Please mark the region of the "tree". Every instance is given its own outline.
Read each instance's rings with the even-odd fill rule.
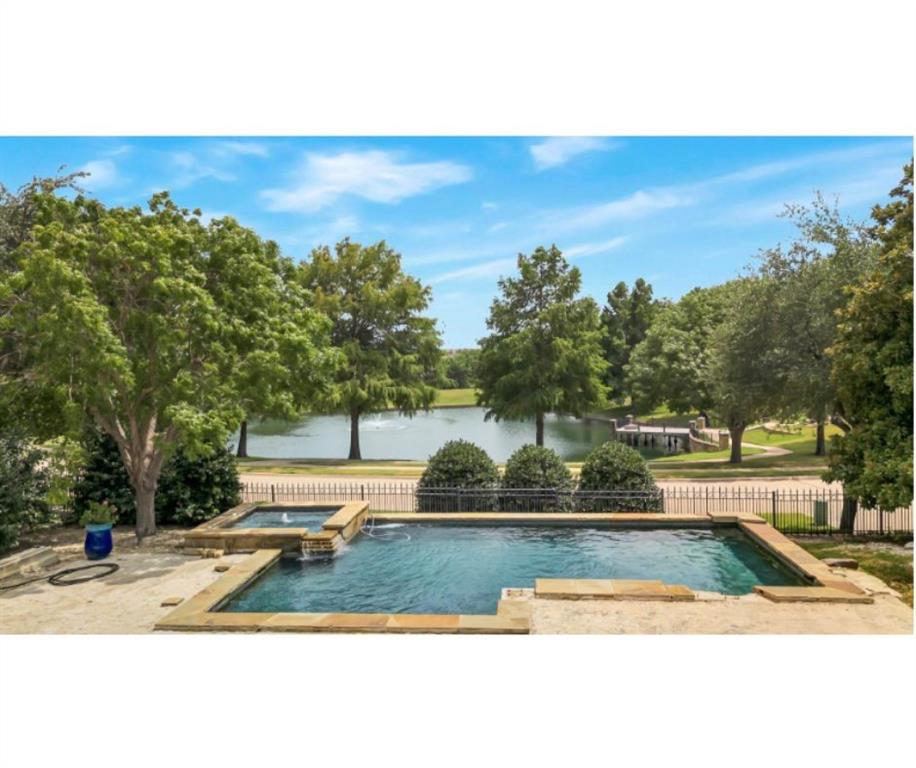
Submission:
[[[331,343],[340,350],[343,360],[334,381],[334,396],[325,403],[325,410],[344,413],[350,417],[350,460],[361,459],[359,440],[359,420],[362,415],[395,406],[402,414],[413,415],[418,409],[427,409],[434,402],[436,391],[427,381],[433,377],[440,354],[440,343],[434,320],[423,315],[429,304],[431,290],[402,271],[400,255],[382,241],[366,247],[345,238],[336,245],[333,256],[328,247],[314,249],[309,261],[300,266],[298,280],[312,295],[316,307],[330,318],[332,323]]]
[[[836,208],[829,206],[819,194],[811,207],[789,205],[785,214],[795,222],[800,234],[788,249],[778,247],[761,252],[760,274],[775,282],[775,292],[770,308],[773,318],[774,335],[771,339],[773,375],[778,375],[782,381],[776,406],[784,415],[791,416],[803,412],[818,425],[815,455],[826,455],[825,426],[829,415],[841,426],[846,423],[838,416],[836,389],[830,375],[832,364],[827,350],[836,341],[838,312],[848,301],[846,286],[856,284],[874,262],[875,241],[862,225],[842,219]]]
[[[66,429],[68,413],[65,393],[61,386],[38,387],[35,381],[20,375],[18,351],[9,335],[0,333],[0,423],[17,426],[24,434],[41,439],[48,439]],[[64,174],[62,166],[53,177],[36,177],[13,192],[0,182],[0,282],[18,269],[15,253],[31,236],[32,227],[39,211],[41,197],[65,190],[80,192],[79,180],[89,175],[86,171]],[[0,300],[0,324],[9,307]]]
[[[708,368],[710,339],[715,329],[722,323],[726,313],[732,284],[727,283],[720,286],[693,289],[674,304],[659,307],[655,314],[643,340],[634,348],[625,372],[633,403],[638,412],[648,412],[663,404],[678,413],[710,409],[713,404]]]
[[[652,297],[652,286],[638,277],[631,292],[622,280],[607,295],[607,305],[602,309],[601,320],[606,333],[603,344],[605,358],[608,363],[605,379],[611,398],[619,398],[627,394],[625,371],[633,350],[645,337],[658,304]]]
[[[518,254],[519,278],[500,278],[498,285],[502,295],[492,302],[487,324],[492,333],[482,341],[478,370],[479,388],[478,403],[487,407],[486,418],[506,419],[534,418],[536,423],[536,445],[544,446],[544,414],[552,412],[582,416],[587,410],[602,406],[606,401],[606,387],[602,381],[607,365],[602,353],[603,332],[597,304],[590,297],[576,298],[581,286],[581,275],[577,268],[571,268],[555,245],[548,249],[539,246],[530,256]]]
[[[161,193],[151,197],[148,213],[139,208],[108,208],[79,194],[73,202],[42,194],[31,237],[16,250],[17,270],[0,281],[0,303],[9,309],[0,319],[0,333],[11,335],[23,377],[65,393],[67,406],[92,420],[116,442],[134,492],[137,514],[136,533],[141,538],[155,532],[155,497],[162,465],[180,442],[190,456],[207,453],[209,445],[223,443],[244,416],[247,382],[256,370],[265,388],[277,387],[276,397],[294,399],[285,389],[293,373],[309,377],[317,388],[328,367],[325,345],[328,321],[306,307],[302,295],[283,292],[275,252],[229,217],[206,224]],[[285,362],[290,354],[297,358],[294,367]]]
[[[728,308],[722,322],[712,331],[709,359],[704,371],[706,389],[710,393],[714,412],[729,430],[731,445],[730,463],[740,463],[742,459],[742,440],[745,429],[764,414],[774,401],[780,388],[780,382],[774,375],[771,355],[774,319],[769,310],[776,287],[772,281],[759,277],[750,277],[728,283],[730,294]]]
[[[832,379],[850,429],[847,433],[834,439],[826,480],[843,482],[846,496],[866,506],[887,509],[910,505],[913,494],[913,163],[911,159],[899,185],[891,191],[892,203],[873,208],[874,232],[881,245],[877,263],[860,283],[849,287],[850,301],[840,312],[837,342],[830,349],[833,366]],[[846,507],[840,527],[849,532],[853,530],[856,505]]]
[[[450,384],[450,388],[469,388],[476,385],[476,370],[480,353],[478,349],[459,349],[447,354],[444,359],[445,365],[445,374]]]

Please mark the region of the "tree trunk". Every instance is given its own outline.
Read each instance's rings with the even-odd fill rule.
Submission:
[[[850,535],[854,533],[854,524],[858,509],[858,504],[857,500],[844,495],[840,525],[840,532]]]
[[[544,442],[544,414],[540,412],[536,414],[536,445],[543,448]]]
[[[741,443],[745,429],[744,425],[740,427],[730,427],[729,431],[731,443],[731,449],[729,463],[737,464],[742,462],[742,448]]]
[[[350,446],[348,460],[361,460],[361,456],[359,438],[359,418],[360,414],[358,410],[352,410],[350,416],[351,420],[350,433]]]
[[[816,439],[816,446],[815,455],[820,456],[825,456],[827,452],[826,450],[825,429],[825,423],[824,419],[820,419],[817,424]]]
[[[240,431],[237,449],[237,458],[248,458],[247,447],[247,420],[242,420],[240,427]]]
[[[135,490],[136,520],[136,533],[138,541],[149,535],[155,534],[156,530],[155,505],[156,483],[141,482]]]

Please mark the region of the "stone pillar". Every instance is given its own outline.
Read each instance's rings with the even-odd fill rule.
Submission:
[[[696,420],[696,429],[700,431],[704,430],[706,427],[706,420],[704,416],[699,416]]]

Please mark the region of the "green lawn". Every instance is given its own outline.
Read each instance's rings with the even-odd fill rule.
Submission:
[[[475,396],[477,391],[473,388],[467,388],[463,389],[438,389],[435,403],[433,407],[455,407],[476,406],[476,401]]]
[[[870,542],[828,541],[809,541],[799,537],[796,542],[809,552],[819,558],[852,558],[858,561],[860,569],[879,578],[901,594],[902,598],[908,605],[913,606],[913,553],[897,547]]]

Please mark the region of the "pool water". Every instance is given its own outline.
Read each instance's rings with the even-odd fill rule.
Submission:
[[[261,508],[247,515],[230,527],[235,528],[308,528],[312,530],[320,530],[324,522],[333,514],[338,511],[340,507],[329,506],[327,507],[287,508]]]
[[[664,582],[735,595],[750,593],[755,585],[795,585],[800,580],[738,532],[703,529],[603,529],[564,527],[479,527],[412,525],[376,529],[376,533],[402,534],[397,538],[379,539],[360,534],[332,559],[283,559],[221,609],[238,612],[345,612],[494,614],[503,587],[533,587],[536,578],[596,578],[659,579]]]

